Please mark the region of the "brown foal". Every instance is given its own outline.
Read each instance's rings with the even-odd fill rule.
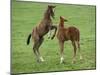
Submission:
[[[32,33],[30,34],[29,35],[27,41],[27,46],[29,44],[31,36],[32,36],[33,41],[34,43],[33,47],[33,51],[35,55],[38,62],[44,61],[44,60],[40,54],[39,49],[44,40],[43,36],[44,38],[44,34],[45,36],[50,30],[55,29],[55,32],[52,38],[54,37],[57,29],[57,27],[53,25],[52,20],[53,17],[54,19],[54,10],[55,6],[51,5],[48,5],[46,12],[44,13],[44,17],[43,18],[39,24],[39,25],[34,28],[33,29]]]
[[[65,41],[71,40],[72,43],[72,45],[74,47],[74,55],[73,55],[73,60],[72,60],[72,63],[75,63],[76,60],[76,50],[77,50],[77,46],[78,46],[79,52],[80,52],[80,32],[79,29],[77,29],[76,27],[70,26],[70,27],[64,28],[64,22],[69,21],[67,19],[65,19],[64,18],[60,16],[60,23],[59,22],[58,33],[57,33],[57,37],[59,41],[59,46],[60,46],[60,55],[61,55],[60,63],[63,63],[64,61],[63,53],[64,53],[64,43]],[[82,57],[80,53],[80,59],[82,59]],[[76,46],[76,45],[78,45]]]

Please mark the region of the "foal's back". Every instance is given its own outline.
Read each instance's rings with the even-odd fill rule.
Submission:
[[[71,27],[64,28],[60,28],[58,31],[57,36],[58,39],[64,41],[71,40],[74,41],[72,40],[79,41],[80,37],[80,34],[79,29],[78,29],[75,27],[71,26]]]
[[[79,41],[80,37],[80,34],[79,29],[76,28],[76,27],[70,26],[72,27],[64,28],[65,32],[64,30],[65,36],[65,38],[68,38],[68,40],[71,40],[74,41],[72,40]]]

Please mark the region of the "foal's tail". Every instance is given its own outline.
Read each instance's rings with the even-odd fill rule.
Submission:
[[[77,41],[81,42],[80,41],[80,31],[78,29],[77,36]]]
[[[27,39],[27,45],[29,45],[31,36],[31,35],[30,33]]]

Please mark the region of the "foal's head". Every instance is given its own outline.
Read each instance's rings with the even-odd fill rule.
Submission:
[[[60,22],[59,26],[62,27],[64,27],[64,22],[67,22],[68,20],[61,16],[60,17]]]
[[[61,16],[60,17],[60,21],[65,22],[69,21],[68,20]]]
[[[49,16],[53,18],[54,18],[55,14],[54,13],[54,8],[57,6],[49,5],[48,6],[48,11],[47,11]]]

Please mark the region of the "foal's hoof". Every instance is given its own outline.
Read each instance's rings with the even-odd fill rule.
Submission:
[[[65,64],[65,62],[61,62],[63,63],[59,63],[61,64]]]
[[[80,56],[80,60],[84,59],[82,58],[84,57]]]
[[[60,64],[65,64],[67,62],[63,61],[60,61]]]
[[[41,60],[41,62],[44,62],[46,60]]]
[[[76,61],[72,61],[72,64],[75,64]]]
[[[43,62],[44,62],[44,61],[43,57],[40,57],[40,61]]]
[[[38,60],[35,62],[40,63],[42,62]]]
[[[73,59],[72,64],[75,64],[76,62],[76,60],[74,60]]]
[[[37,63],[41,63],[45,61],[37,60]]]

